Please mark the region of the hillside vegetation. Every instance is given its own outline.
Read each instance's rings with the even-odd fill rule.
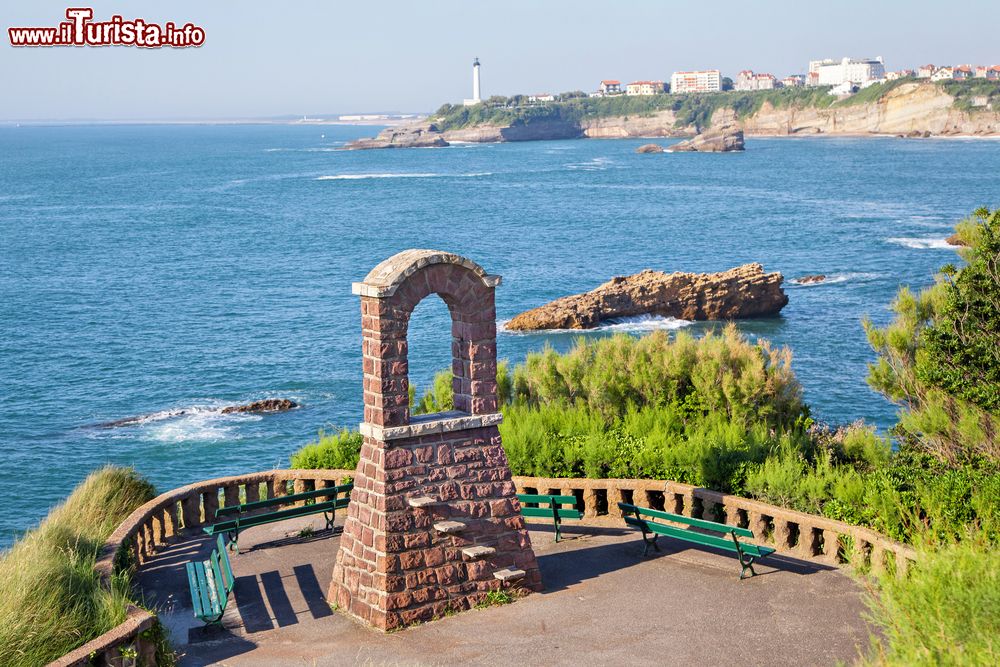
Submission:
[[[480,104],[469,106],[445,104],[436,111],[431,120],[440,131],[457,130],[482,125],[506,126],[525,125],[542,121],[576,123],[607,117],[650,116],[663,111],[675,113],[677,129],[692,126],[703,128],[709,126],[714,111],[725,108],[732,109],[738,118],[745,118],[759,112],[766,102],[777,108],[827,108],[876,102],[892,90],[916,79],[908,78],[870,86],[841,101],[828,94],[830,87],[791,88],[757,91],[729,91],[699,94],[667,94],[644,96],[587,97],[579,91],[556,96],[556,102],[530,103],[524,95],[508,97],[494,96]],[[990,101],[1000,102],[1000,82],[973,80],[933,83],[955,98],[955,107],[973,111],[972,98],[986,96]]]
[[[76,488],[63,504],[55,508],[39,526],[25,534],[0,560],[0,665],[32,667],[46,664],[108,631],[125,620],[131,592],[127,575],[116,576],[110,591],[103,586],[94,568],[99,549],[117,526],[137,508],[155,496],[153,486],[130,469],[108,467],[94,472]]]

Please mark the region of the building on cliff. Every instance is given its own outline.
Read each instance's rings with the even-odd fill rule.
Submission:
[[[666,89],[663,81],[634,81],[626,85],[626,95],[632,96],[641,95],[655,95],[664,93]]]
[[[874,80],[883,79],[885,75],[884,61],[881,56],[873,58],[854,59],[846,57],[838,61],[832,59],[809,61],[809,69],[810,76],[809,85],[828,85],[835,86],[846,83],[851,83],[860,86]]]
[[[755,73],[751,70],[743,70],[737,76],[734,86],[734,90],[742,91],[770,90],[778,87],[776,77],[767,73]]]
[[[674,72],[671,78],[670,88],[672,93],[687,93],[718,92],[722,91],[722,79],[720,70],[712,70],[681,72]]]
[[[806,83],[806,75],[796,74],[794,75],[790,75],[781,80],[782,87],[803,87]]]
[[[600,84],[598,92],[599,92],[601,96],[616,95],[622,93],[620,80],[602,80]]]

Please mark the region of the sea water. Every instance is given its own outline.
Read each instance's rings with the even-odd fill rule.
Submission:
[[[745,334],[792,347],[796,371],[817,419],[836,424],[863,419],[885,430],[894,422],[896,408],[866,386],[866,365],[873,357],[860,324],[863,316],[884,324],[899,286],[927,287],[938,267],[959,257],[944,241],[956,221],[980,205],[1000,206],[1000,145],[996,142],[871,138],[749,139],[745,154],[635,154],[641,140],[581,140],[357,152],[340,150],[343,142],[378,130],[359,126],[5,126],[0,133],[0,547],[8,544],[93,469],[108,462],[134,466],[163,490],[204,478],[286,466],[290,453],[325,429],[357,425],[361,418],[360,309],[350,286],[381,260],[405,248],[433,248],[465,254],[504,279],[497,291],[500,356],[516,363],[547,344],[563,351],[580,332],[506,333],[501,323],[524,310],[646,268],[670,271],[716,271],[753,261],[784,274],[789,303],[779,317],[740,322]],[[410,329],[411,380],[423,388],[451,361],[447,309],[437,298],[419,304]],[[611,323],[585,336],[683,329],[698,334],[715,325],[647,317]],[[268,397],[290,397],[302,408],[273,415],[221,415],[220,407]],[[824,283],[797,286],[795,277],[826,274]],[[126,427],[100,428],[101,422],[138,417]]]

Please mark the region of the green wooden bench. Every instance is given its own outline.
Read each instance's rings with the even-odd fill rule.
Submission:
[[[555,542],[559,541],[561,537],[561,519],[582,519],[582,513],[575,508],[577,500],[574,496],[553,495],[545,494],[516,494],[521,506],[521,515],[528,517],[553,518],[555,533]],[[571,508],[562,508],[561,505],[571,505]],[[549,507],[541,507],[547,503]]]
[[[188,580],[194,613],[194,616],[209,624],[219,624],[227,605],[228,598],[234,587],[234,578],[222,535],[217,536],[217,548],[212,551],[208,560],[188,562],[186,566]]]
[[[285,520],[322,513],[326,521],[326,529],[333,528],[336,510],[347,507],[349,503],[349,495],[353,487],[353,483],[343,485],[323,488],[305,492],[219,508],[216,512],[216,519],[225,518],[225,520],[203,527],[204,532],[210,535],[228,533],[230,538],[230,548],[238,552],[239,531],[252,527]],[[299,502],[306,503],[300,506],[272,511],[265,510]]]
[[[651,545],[659,552],[656,539],[660,535],[718,548],[736,553],[742,568],[740,579],[744,579],[748,570],[752,576],[756,574],[753,568],[754,561],[774,553],[776,549],[739,541],[738,537],[753,538],[753,532],[748,529],[685,516],[623,503],[618,503],[626,523],[641,530],[644,543],[644,556]],[[690,528],[683,528],[658,522],[657,519],[686,525]]]

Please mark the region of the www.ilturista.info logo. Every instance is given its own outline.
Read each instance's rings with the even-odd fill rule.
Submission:
[[[18,47],[91,46],[132,46],[148,48],[169,47],[173,48],[200,47],[205,41],[205,29],[190,23],[180,26],[171,21],[162,25],[139,18],[128,20],[119,15],[113,15],[109,21],[93,22],[93,8],[68,8],[65,13],[67,20],[54,27],[9,27],[8,32],[11,46]]]

